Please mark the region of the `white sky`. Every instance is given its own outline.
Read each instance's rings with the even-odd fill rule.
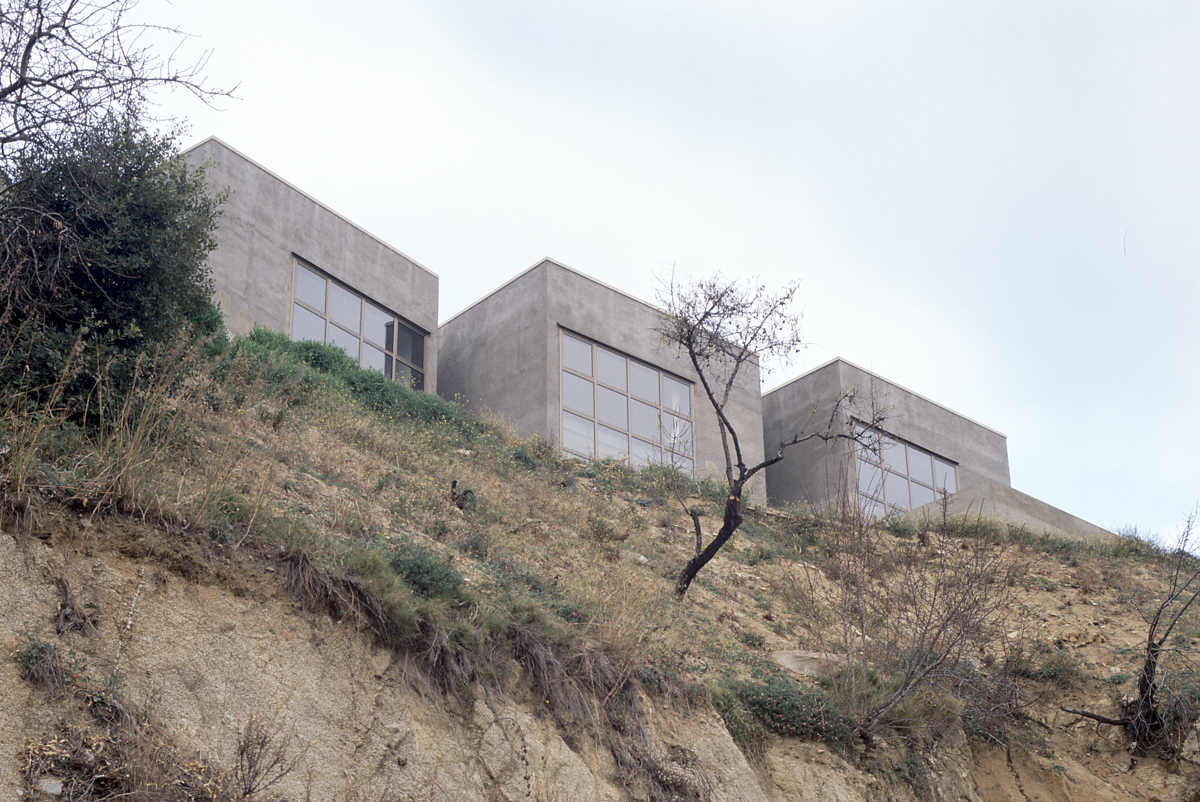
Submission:
[[[756,275],[772,286],[800,279],[808,347],[793,364],[766,377],[767,390],[834,357],[843,357],[1008,435],[1012,486],[1103,527],[1132,526],[1172,541],[1200,497],[1200,354],[1196,309],[1200,299],[1200,5],[1190,2],[801,2],[694,0],[342,0],[337,5],[307,0],[142,1],[138,15],[194,34],[180,56],[213,50],[207,71],[213,86],[241,85],[219,112],[181,95],[160,97],[164,111],[190,120],[190,143],[214,134],[439,274],[443,320],[547,255],[648,301],[673,263],[678,275]]]

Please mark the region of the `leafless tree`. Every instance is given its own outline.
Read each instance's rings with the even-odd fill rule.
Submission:
[[[133,22],[130,18],[137,0],[5,0],[0,11],[0,163],[11,167],[11,160],[32,150],[46,150],[97,123],[107,115],[144,107],[148,90],[158,87],[180,88],[207,102],[231,92],[206,88],[200,77],[208,55],[195,62],[177,62],[174,52],[162,57],[149,41],[166,35],[179,44],[185,36],[177,28]]]
[[[1169,760],[1175,757],[1200,716],[1200,690],[1197,686],[1196,670],[1184,650],[1168,647],[1168,639],[1184,615],[1200,597],[1200,561],[1187,550],[1195,519],[1194,514],[1188,518],[1173,555],[1168,590],[1154,608],[1138,611],[1148,627],[1136,695],[1123,701],[1120,716],[1109,716],[1085,710],[1063,707],[1065,711],[1125,729],[1130,738],[1130,751],[1156,755]]]
[[[697,574],[732,537],[742,522],[742,494],[747,484],[756,474],[781,461],[787,448],[814,439],[828,441],[856,436],[841,421],[844,409],[855,401],[858,390],[845,389],[828,420],[798,421],[795,431],[777,444],[769,444],[766,459],[748,466],[741,438],[726,410],[739,379],[764,357],[787,361],[804,345],[800,335],[800,314],[790,310],[798,287],[793,283],[775,295],[760,284],[716,276],[683,287],[671,276],[658,296],[665,312],[658,330],[663,339],[685,353],[697,374],[707,400],[716,413],[725,460],[725,476],[729,491],[724,507],[722,525],[717,535],[704,546],[698,511],[690,510],[696,535],[696,552],[677,577],[676,594],[682,598]],[[867,427],[876,427],[882,422],[882,413],[873,407]]]
[[[943,495],[941,524],[924,523],[916,539],[889,543],[881,530],[866,518],[857,504],[845,500],[826,528],[831,554],[827,575],[832,581],[832,598],[836,619],[836,643],[829,644],[844,656],[847,669],[836,677],[837,690],[855,719],[855,731],[870,750],[883,730],[892,730],[917,743],[936,739],[945,709],[935,701],[913,704],[928,689],[940,690],[961,700],[968,709],[963,713],[994,724],[1015,722],[1022,704],[1020,684],[1000,669],[985,673],[966,668],[994,638],[994,630],[1004,631],[1011,610],[1013,578],[1024,570],[1001,539],[980,538],[968,543],[952,537],[947,498]]]

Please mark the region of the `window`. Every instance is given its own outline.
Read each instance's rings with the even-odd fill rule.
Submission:
[[[364,367],[376,370],[393,379],[407,383],[419,390],[423,389],[423,364],[424,336],[393,313],[313,269],[297,262],[295,274],[295,298],[293,308],[292,339],[325,342],[339,346]]]
[[[567,452],[588,458],[629,460],[636,468],[651,464],[668,464],[690,472],[694,469],[691,403],[691,385],[650,366],[563,331],[561,336],[562,354],[561,386],[562,446]]]
[[[956,465],[928,452],[882,433],[856,425],[857,447],[857,483],[861,508],[869,517],[878,518],[892,511],[913,509],[937,500],[939,492],[953,493],[957,491]]]

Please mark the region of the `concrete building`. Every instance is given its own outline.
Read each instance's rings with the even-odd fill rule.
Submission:
[[[764,440],[769,448],[802,430],[813,431],[832,426],[841,433],[864,432],[867,447],[847,438],[830,441],[812,440],[789,449],[785,459],[767,470],[767,491],[772,504],[806,503],[818,507],[850,502],[875,518],[899,512],[918,518],[939,516],[942,491],[949,495],[949,511],[977,513],[997,517],[1036,531],[1048,530],[1076,536],[1107,535],[1104,530],[1011,488],[1005,435],[844,360],[836,358],[762,396]],[[880,431],[865,433],[865,427],[880,407],[886,415]],[[846,391],[853,391],[854,402],[842,403]]]
[[[675,348],[664,345],[656,331],[661,313],[658,308],[547,258],[442,324],[438,394],[461,402],[476,413],[491,413],[510,423],[519,433],[551,437],[566,453],[583,458],[624,459],[637,466],[660,462],[699,472],[724,472],[724,457],[716,417],[689,362]],[[748,461],[762,459],[761,399],[757,364],[742,373],[727,411],[741,437]],[[765,495],[760,481],[751,492],[761,499]]]
[[[256,325],[289,334],[293,339],[312,339],[337,344],[365,365],[432,393],[437,387],[437,350],[438,276],[220,140],[210,137],[185,153],[193,164],[206,164],[208,184],[215,191],[230,190],[217,234],[218,248],[208,257],[219,303],[231,332],[244,335]]]

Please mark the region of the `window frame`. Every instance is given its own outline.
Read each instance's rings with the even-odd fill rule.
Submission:
[[[959,463],[880,429],[870,427],[856,420],[851,424],[854,435],[854,478],[860,510],[871,518],[917,508],[940,499],[943,493],[948,495],[957,492]],[[914,474],[913,455],[928,460],[928,474],[921,468],[919,474]],[[945,482],[938,487],[939,468],[948,469],[953,486]],[[877,446],[873,449],[863,443],[863,439],[874,439]]]
[[[696,464],[695,450],[694,383],[684,378],[572,330],[559,326],[559,401],[560,445],[565,455],[588,459],[619,459],[635,467],[657,464],[671,465],[692,474]],[[657,399],[648,398],[649,393],[636,388],[635,374],[646,380],[648,370],[657,375]],[[623,422],[617,421],[616,407],[609,407],[614,413],[607,416],[603,413],[604,398],[611,402],[619,396],[625,403]],[[625,451],[604,450],[604,434],[624,436]],[[613,381],[614,356],[624,362],[623,387]],[[582,352],[572,342],[590,347],[590,369],[585,373],[580,359]],[[679,387],[684,389],[682,401],[686,403],[686,414],[668,404],[668,397],[679,399]],[[580,431],[581,422],[591,426],[591,450],[580,447],[586,436]],[[580,394],[584,381],[590,385],[590,398],[586,402]],[[649,434],[647,409],[653,415],[654,434]],[[680,434],[668,435],[668,426]],[[575,395],[580,401],[569,400]]]
[[[389,379],[408,383],[413,389],[424,390],[424,360],[426,333],[392,310],[304,259],[294,254],[291,317],[289,323],[290,337],[297,341],[297,307],[321,320],[322,342],[340,347],[363,367],[383,373]],[[324,309],[318,309],[309,301],[301,298],[302,270],[324,281]],[[334,307],[336,297],[344,302],[352,298],[358,301],[358,331],[351,331],[348,323],[340,319]],[[391,345],[376,340],[367,329],[372,312],[383,313],[374,315],[375,322],[383,322],[384,329],[391,325]],[[382,353],[382,367],[367,361],[368,347]],[[402,354],[401,340],[405,332],[413,356]],[[350,338],[356,341],[357,353],[352,353],[348,347]],[[301,335],[301,339],[317,339]]]

